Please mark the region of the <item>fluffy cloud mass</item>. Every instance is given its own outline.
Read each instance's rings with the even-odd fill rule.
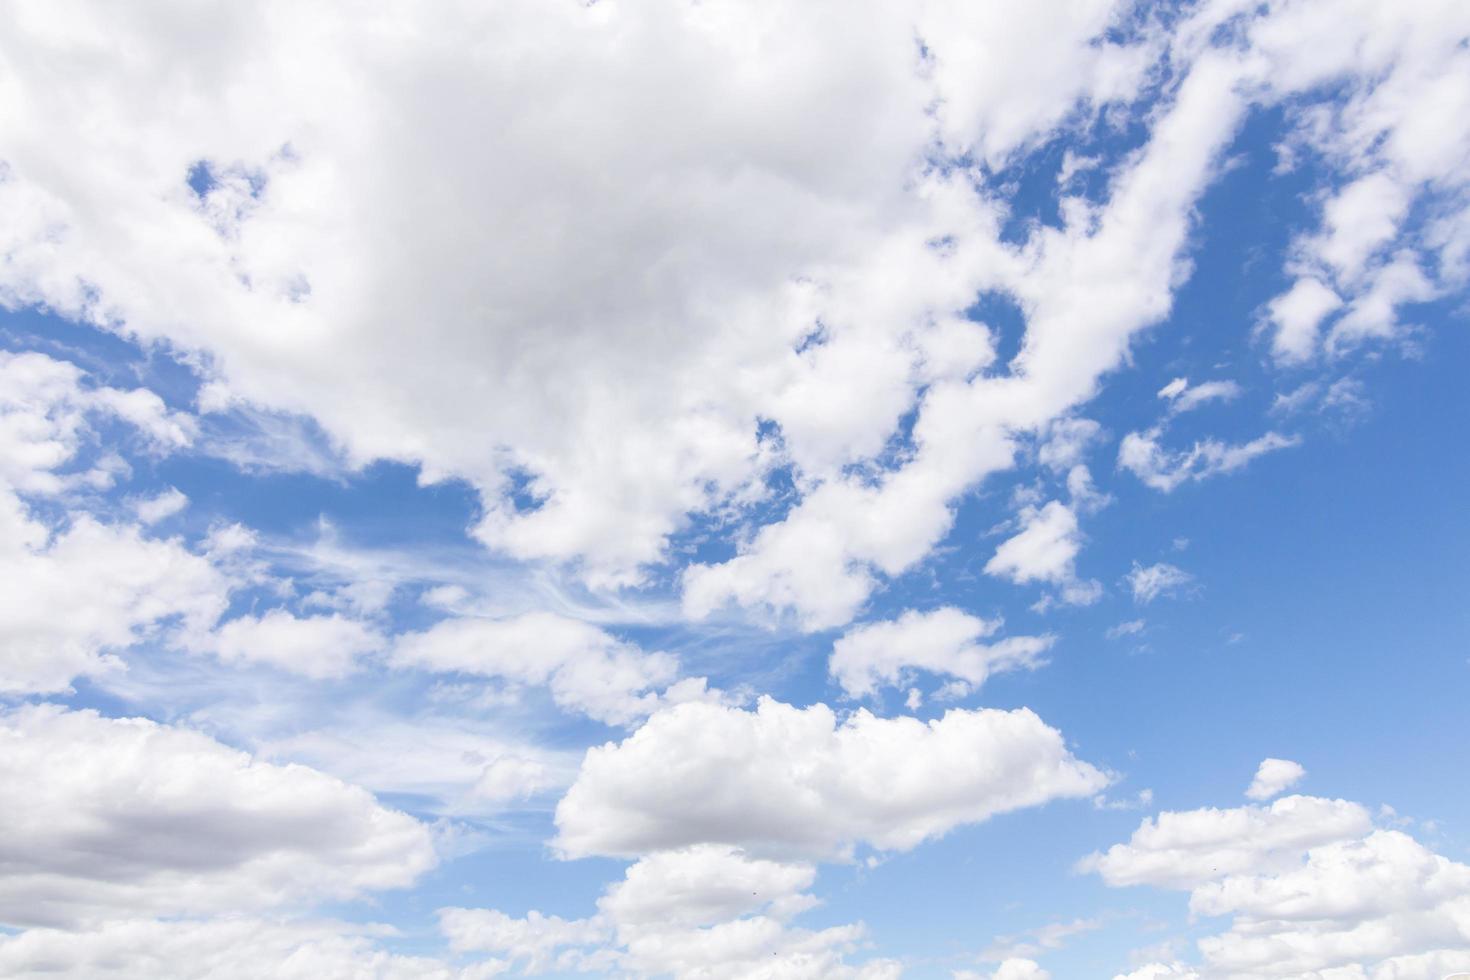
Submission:
[[[1345,801],[1296,796],[1282,799],[1268,807],[1168,812],[1144,821],[1130,841],[1083,862],[1112,885],[1147,883],[1190,891],[1189,912],[1202,918],[1232,916],[1229,930],[1198,940],[1203,967],[1158,964],[1136,972],[1130,977],[1262,980],[1286,976],[1325,976],[1382,980],[1434,975],[1461,968],[1470,934],[1470,867],[1439,856],[1402,831],[1373,828],[1366,809]]]
[[[558,847],[568,855],[625,855],[712,842],[740,847],[757,854],[836,858],[862,842],[884,850],[906,850],[964,824],[981,822],[993,815],[1062,798],[1089,796],[1108,784],[1108,776],[1069,753],[1059,733],[1028,710],[953,710],[926,724],[911,718],[881,719],[861,710],[841,724],[824,704],[801,709],[764,698],[754,712],[702,703],[684,704],[659,713],[625,741],[589,750],[576,781],[557,807]]]
[[[0,914],[0,975],[475,979],[512,972],[721,979],[891,980],[904,970],[1000,980],[1090,975],[1207,980],[1413,980],[1456,968],[1470,938],[1470,876],[1444,823],[1300,792],[1306,769],[1282,757],[1225,775],[1229,806],[1157,812],[1122,841],[1124,815],[1191,792],[1223,760],[1309,752],[1316,781],[1371,762],[1444,759],[1453,718],[1441,548],[1455,552],[1460,324],[1470,286],[1470,8],[1463,0],[986,0],[524,0],[358,3],[347,0],[13,0],[0,6]],[[1099,884],[1176,890],[1178,928],[1079,906]],[[1427,772],[1415,808],[1464,811],[1459,783]],[[1384,672],[1380,638],[1408,636],[1425,654]],[[1156,713],[1182,690],[1207,690],[1184,726]],[[1413,603],[1341,602],[1394,587]]]
[[[114,672],[124,666],[117,654],[144,639],[201,634],[224,612],[233,583],[220,570],[176,540],[150,539],[138,525],[108,523],[82,511],[65,526],[52,526],[28,501],[109,488],[117,478],[120,460],[94,449],[99,424],[121,421],[130,437],[142,440],[146,451],[165,452],[189,444],[193,420],[170,412],[155,393],[96,386],[78,366],[42,355],[0,353],[0,693],[45,693],[65,691],[76,677]],[[144,524],[166,516],[155,500],[139,511]]]
[[[305,767],[264,765],[199,733],[136,719],[106,719],[94,713],[36,704],[0,715],[0,803],[8,824],[0,875],[0,919],[11,925],[58,925],[140,913],[181,914],[268,907],[309,899],[344,898],[369,890],[407,886],[437,861],[428,828],[405,814],[379,806],[367,792]]]
[[[491,953],[525,965],[527,971],[560,970],[605,971],[613,965],[640,975],[719,980],[753,977],[849,980],[894,980],[902,969],[898,963],[876,958],[857,964],[849,958],[865,935],[860,923],[814,931],[791,925],[787,920],[818,903],[807,891],[816,874],[812,865],[753,859],[730,847],[702,845],[646,856],[628,868],[623,880],[610,886],[598,902],[598,914],[584,919],[568,920],[532,911],[520,919],[492,909],[449,908],[440,910],[440,927],[456,949]]]

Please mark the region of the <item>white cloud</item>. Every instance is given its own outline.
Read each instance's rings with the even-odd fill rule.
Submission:
[[[1066,506],[1053,500],[1040,509],[1029,508],[1021,514],[1021,530],[1002,544],[984,568],[987,573],[1022,583],[1037,581],[1062,582],[1075,576],[1074,561],[1081,547],[1079,530],[1075,514]]]
[[[1230,401],[1240,396],[1242,390],[1236,382],[1227,380],[1203,382],[1197,385],[1190,385],[1187,378],[1180,377],[1174,379],[1157,393],[1159,397],[1169,402],[1170,413],[1177,414],[1187,412],[1213,401]]]
[[[1082,547],[1082,537],[1074,510],[1058,501],[1051,501],[1041,508],[1027,507],[1020,514],[1021,530],[1001,544],[985,566],[986,574],[1007,578],[1019,584],[1040,581],[1058,586],[1060,602],[1077,605],[1089,605],[1101,597],[1101,583],[1078,580],[1075,569],[1075,560]]]
[[[37,353],[0,351],[0,481],[23,493],[55,494],[80,483],[94,482],[110,486],[111,478],[104,472],[60,474],[56,472],[75,457],[90,433],[92,417],[111,416],[129,423],[143,439],[143,448],[163,452],[189,445],[195,425],[191,417],[170,411],[155,393],[143,389],[123,390],[87,384],[87,374],[74,364]]]
[[[1372,827],[1368,810],[1353,802],[1291,795],[1264,807],[1250,806],[1225,810],[1211,808],[1182,812],[1166,811],[1143,821],[1127,844],[1114,845],[1106,852],[1089,856],[1080,867],[1097,872],[1112,886],[1147,884],[1165,887],[1190,888],[1220,876],[1265,868],[1289,868],[1299,862],[1301,854],[1311,847],[1361,836]]]
[[[643,651],[590,624],[549,613],[532,613],[501,620],[466,618],[448,619],[423,632],[398,637],[391,658],[396,665],[498,679],[514,685],[546,685],[556,705],[611,724],[627,724],[649,713],[661,703],[655,688],[671,686],[678,676],[678,661],[667,653]]]
[[[520,3],[447,16],[406,9],[364,21],[348,6],[207,7],[182,20],[162,8],[138,20],[80,1],[24,6],[6,18],[15,98],[4,106],[7,232],[3,296],[212,354],[211,408],[235,398],[316,417],[357,462],[380,456],[423,462],[429,476],[466,475],[485,493],[487,542],[523,558],[581,559],[587,578],[604,585],[634,581],[688,514],[743,496],[768,461],[754,434],[758,417],[779,423],[795,463],[815,473],[880,449],[928,371],[961,375],[990,356],[981,328],[961,323],[974,291],[931,244],[985,205],[962,178],[932,200],[921,172],[937,139],[996,164],[1075,117],[1132,94],[1147,68],[1146,49],[1107,41],[1119,4],[1091,0],[1050,16],[942,4],[733,8],[665,2],[638,8]],[[511,473],[528,472],[541,507],[522,514],[505,495]],[[55,127],[63,105],[93,106],[89,126]],[[202,160],[211,185],[198,195],[183,180]],[[792,349],[821,324],[827,338],[802,357]],[[74,58],[83,66],[58,78],[42,66]],[[392,65],[376,57],[385,36],[395,36]],[[133,55],[172,71],[134,73]]]
[[[1328,353],[1337,354],[1372,339],[1393,339],[1405,332],[1398,318],[1398,308],[1405,303],[1426,301],[1436,297],[1439,291],[1423,273],[1415,256],[1407,252],[1402,252],[1374,271],[1364,292],[1356,298],[1331,330],[1326,342]]]
[[[1132,472],[1149,487],[1168,493],[1186,482],[1202,480],[1241,469],[1254,459],[1268,453],[1298,445],[1300,440],[1296,437],[1269,432],[1244,444],[1227,444],[1214,439],[1198,440],[1190,450],[1173,451],[1163,447],[1158,443],[1163,431],[1157,427],[1144,432],[1129,432],[1120,443],[1118,466]]]
[[[1380,172],[1362,177],[1343,188],[1328,200],[1323,210],[1324,229],[1320,239],[1309,246],[1316,257],[1328,265],[1338,278],[1350,282],[1359,277],[1372,253],[1393,238],[1408,206],[1408,193],[1400,184],[1386,173]]]
[[[1161,24],[1132,24],[1125,4],[1088,0],[1051,13],[948,4],[763,6],[740,17],[721,4],[629,6],[518,3],[436,17],[408,8],[367,20],[342,7],[283,3],[124,18],[103,3],[16,4],[5,25],[14,98],[4,105],[4,297],[171,345],[207,367],[201,407],[311,416],[353,465],[381,456],[423,464],[425,480],[465,476],[485,499],[480,538],[516,558],[572,561],[598,587],[640,583],[691,514],[726,513],[759,499],[771,468],[791,463],[801,500],[782,523],[752,530],[732,562],[696,566],[685,579],[688,611],[703,616],[727,603],[792,611],[811,629],[847,623],[882,579],[912,568],[949,532],[955,500],[1013,460],[1015,445],[1092,398],[1139,331],[1162,320],[1184,275],[1195,203],[1219,170],[1219,156],[1251,104],[1289,103],[1298,141],[1325,156],[1341,190],[1324,196],[1322,233],[1301,238],[1290,277],[1340,291],[1348,307],[1330,347],[1401,332],[1396,307],[1441,285],[1414,280],[1402,226],[1421,192],[1451,198],[1463,188],[1464,137],[1442,124],[1466,101],[1462,14],[1425,9],[1394,15],[1348,0],[1264,7],[1204,3],[1166,40]],[[1036,226],[1020,245],[1001,241],[1005,208],[963,168],[929,167],[934,158],[1000,167],[1017,152],[1133,99],[1165,53],[1173,67],[1140,149],[1115,169],[1102,203],[1064,198],[1061,227]],[[1027,319],[1021,354],[1003,371],[976,375],[994,360],[993,331],[964,317],[986,290],[1013,298]],[[189,434],[137,392],[101,399],[173,446]],[[886,453],[908,414],[918,412],[912,449],[895,469]],[[1436,214],[1434,235],[1449,261],[1459,207]],[[1205,443],[1202,460],[1228,466],[1240,448]],[[1345,91],[1346,111],[1323,116],[1319,94]],[[57,127],[75,104],[93,108],[88,126]],[[191,167],[209,175],[202,194],[184,184]],[[85,65],[58,78],[47,65]],[[375,55],[394,36],[392,62]]]
[[[1059,418],[1048,426],[1046,441],[1042,443],[1038,451],[1038,462],[1055,472],[1065,472],[1082,463],[1087,451],[1093,443],[1101,438],[1102,426],[1089,418]]]
[[[507,964],[495,960],[459,968],[433,958],[393,954],[375,946],[375,934],[384,931],[381,927],[353,927],[330,923],[282,923],[247,917],[230,916],[212,919],[159,920],[120,919],[84,931],[37,928],[0,938],[0,973],[12,980],[53,980],[60,975],[105,980],[196,980],[204,975],[213,980],[258,980],[265,975],[278,980],[481,980],[504,973]]]
[[[568,855],[630,854],[709,843],[739,846],[758,856],[829,858],[845,855],[860,841],[884,850],[906,850],[962,824],[981,822],[993,815],[1061,798],[1090,796],[1110,781],[1104,773],[1072,756],[1059,734],[1028,710],[953,710],[926,724],[911,718],[880,719],[861,709],[841,724],[825,704],[799,709],[764,697],[754,712],[698,702],[661,711],[621,743],[590,748],[577,779],[558,806],[556,847]]]
[[[582,956],[574,952],[558,958],[558,951],[564,948],[600,945],[608,940],[608,930],[602,923],[591,920],[569,920],[556,916],[546,916],[532,909],[525,918],[515,918],[496,910],[447,908],[439,911],[440,927],[453,949],[460,951],[491,952],[511,961],[519,961],[527,972],[539,972],[552,968],[577,967]]]
[[[1308,276],[1297,279],[1289,290],[1272,300],[1268,306],[1268,316],[1276,329],[1272,339],[1272,351],[1277,360],[1286,363],[1298,363],[1308,360],[1317,351],[1320,324],[1330,314],[1342,306],[1342,300],[1338,295],[1316,278]]]
[[[1374,980],[1434,976],[1463,964],[1463,950],[1470,939],[1470,867],[1437,855],[1403,832],[1373,828],[1364,808],[1356,804],[1297,796],[1280,800],[1268,807],[1165,813],[1144,822],[1128,845],[1119,845],[1085,862],[1111,885],[1148,883],[1190,891],[1189,912],[1198,917],[1232,916],[1228,930],[1199,939],[1202,967],[1153,965],[1128,976],[1259,980],[1287,976],[1340,977],[1350,980]]]
[[[1132,335],[1168,314],[1171,284],[1180,276],[1193,203],[1215,172],[1216,154],[1233,131],[1245,105],[1236,88],[1247,68],[1226,53],[1200,56],[1155,124],[1150,141],[1113,180],[1106,204],[1096,209],[1072,201],[1064,229],[1042,228],[1017,252],[985,242],[995,229],[980,225],[956,234],[952,264],[973,267],[973,289],[990,287],[1010,294],[1028,315],[1025,341],[1008,374],[932,384],[925,393],[913,431],[914,453],[876,484],[858,480],[830,481],[811,492],[780,522],[763,526],[732,560],[716,565],[691,565],[685,573],[685,609],[702,617],[726,603],[795,611],[803,627],[817,629],[844,624],[859,610],[881,575],[897,575],[921,560],[950,529],[952,501],[985,477],[1014,464],[1016,433],[1037,430],[1093,396],[1100,376],[1123,361]],[[1096,589],[1074,588],[1073,600],[1096,598]]]
[[[60,925],[149,913],[193,915],[267,907],[310,899],[344,899],[367,891],[408,885],[436,862],[428,828],[404,814],[381,807],[366,791],[305,767],[264,764],[195,732],[138,719],[108,719],[91,712],[35,704],[6,712],[0,721],[0,807],[7,815],[7,833],[0,845],[0,920],[13,925]]]
[[[1003,960],[994,972],[983,974],[967,970],[953,971],[953,980],[1051,980],[1052,975],[1032,959],[1014,957]]]
[[[179,513],[187,507],[189,502],[188,497],[176,488],[171,487],[153,497],[136,500],[132,506],[140,522],[146,525],[153,525]]]
[[[231,583],[216,567],[175,540],[159,541],[144,538],[136,527],[103,525],[86,516],[75,518],[68,529],[47,540],[47,530],[22,513],[17,499],[0,491],[0,667],[0,691],[36,693],[64,691],[77,676],[100,676],[124,666],[116,654],[149,637],[193,636],[207,630],[225,609]]]
[[[1293,761],[1267,757],[1260,765],[1250,785],[1245,792],[1247,798],[1260,801],[1272,798],[1292,787],[1306,775],[1306,770],[1299,764]]]
[[[1321,225],[1315,232],[1298,235],[1290,271],[1298,280],[1291,291],[1271,305],[1278,330],[1273,347],[1278,357],[1290,363],[1312,356],[1321,319],[1344,301],[1349,309],[1329,333],[1327,350],[1339,355],[1369,340],[1396,340],[1404,333],[1395,313],[1397,305],[1428,298],[1445,286],[1463,284],[1466,270],[1454,257],[1470,216],[1463,206],[1468,184],[1463,164],[1470,142],[1462,127],[1445,127],[1440,122],[1470,108],[1470,56],[1462,42],[1470,32],[1470,16],[1459,7],[1419,4],[1389,12],[1355,0],[1326,0],[1309,4],[1278,5],[1249,26],[1248,41],[1266,59],[1269,84],[1283,96],[1351,78],[1373,81],[1351,85],[1328,113],[1315,106],[1294,107],[1295,142],[1342,173],[1341,185],[1320,195]],[[1414,267],[1412,252],[1438,253],[1442,282],[1434,285]],[[1419,233],[1408,216],[1425,207],[1443,216]]]
[[[1136,602],[1147,604],[1160,596],[1169,595],[1193,581],[1193,575],[1171,564],[1161,562],[1150,566],[1142,566],[1135,562],[1127,576],[1127,581]],[[1140,629],[1142,624],[1139,620]]]
[[[533,911],[518,919],[495,910],[454,908],[440,909],[441,928],[455,949],[488,952],[520,961],[530,973],[548,969],[612,972],[615,967],[638,976],[672,976],[686,980],[716,980],[758,977],[821,980],[893,980],[900,972],[896,962],[876,959],[854,966],[847,959],[865,936],[861,924],[812,931],[789,924],[791,918],[817,903],[806,891],[816,877],[813,866],[754,859],[728,847],[705,845],[648,855],[627,868],[624,879],[611,885],[598,902],[598,914],[584,919],[567,920]]]
[[[1115,975],[1114,980],[1202,980],[1200,974],[1181,963],[1150,963],[1128,973]]]
[[[882,686],[901,687],[913,670],[921,670],[961,680],[966,691],[980,688],[992,673],[1021,669],[1034,669],[1042,664],[1041,655],[1055,642],[1052,636],[1009,637],[985,644],[979,641],[995,635],[1002,625],[1001,620],[984,620],[952,607],[943,607],[924,614],[911,609],[895,620],[861,625],[850,630],[835,642],[828,670],[849,697],[871,696]]]
[[[60,495],[80,485],[106,490],[116,476],[104,458],[89,471],[67,471],[93,433],[92,416],[112,413],[139,427],[152,447],[174,448],[188,441],[187,425],[150,392],[88,387],[85,374],[73,364],[37,354],[0,352],[0,691],[15,693],[63,692],[77,676],[99,676],[122,668],[118,653],[149,637],[169,638],[206,631],[224,610],[232,582],[211,563],[174,540],[147,539],[138,526],[105,524],[84,513],[74,513],[57,528],[35,517],[20,495]],[[177,505],[171,497],[150,502],[143,508],[145,520]]]
[[[227,663],[260,663],[316,679],[339,678],[353,671],[358,658],[382,649],[386,642],[383,636],[370,627],[337,614],[301,617],[281,609],[273,609],[261,616],[245,615],[224,623],[214,633],[195,644],[196,648],[210,651]]]

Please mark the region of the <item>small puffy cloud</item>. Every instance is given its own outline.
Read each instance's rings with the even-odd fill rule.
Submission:
[[[1147,566],[1142,566],[1135,562],[1126,579],[1136,602],[1146,604],[1163,595],[1169,595],[1193,581],[1193,575],[1171,564],[1162,562]]]
[[[176,488],[170,487],[154,497],[139,499],[133,502],[133,509],[140,522],[146,525],[153,525],[181,512],[188,506],[189,498]]]
[[[351,673],[359,657],[383,649],[385,641],[381,634],[359,622],[337,614],[301,617],[281,609],[274,609],[261,616],[244,616],[228,621],[196,645],[199,649],[208,650],[227,663],[260,663],[315,679],[338,678]]]
[[[612,724],[628,724],[650,713],[662,702],[655,688],[671,686],[679,674],[677,660],[667,653],[643,651],[588,623],[549,613],[532,613],[505,619],[458,618],[445,620],[426,631],[399,636],[390,655],[395,666],[497,679],[515,685],[545,685],[558,706]]]
[[[1304,362],[1312,357],[1318,349],[1320,325],[1327,316],[1342,306],[1342,300],[1333,290],[1315,277],[1308,276],[1297,279],[1289,290],[1272,300],[1267,307],[1268,320],[1275,327],[1272,339],[1272,353],[1278,362],[1292,364]]]
[[[1276,796],[1293,786],[1306,775],[1306,770],[1296,762],[1274,758],[1267,758],[1260,764],[1253,780],[1245,792],[1247,798],[1258,801],[1263,801]]]
[[[1196,482],[1241,469],[1257,457],[1299,444],[1299,438],[1270,432],[1243,444],[1229,444],[1213,439],[1198,441],[1189,450],[1171,451],[1159,443],[1163,431],[1156,427],[1145,432],[1132,432],[1126,435],[1119,446],[1118,466],[1133,473],[1148,486],[1167,493],[1186,482]]]
[[[196,732],[139,719],[108,719],[92,711],[71,711],[50,705],[31,705],[0,714],[0,810],[6,814],[7,832],[0,846],[0,921],[13,925],[63,925],[137,914],[189,915],[270,907],[305,900],[346,899],[368,891],[409,885],[437,861],[429,829],[404,813],[381,807],[367,791],[306,767],[265,764]]]
[[[860,710],[841,723],[825,704],[799,709],[764,697],[753,711],[702,703],[685,704],[659,712],[626,740],[589,749],[577,779],[556,809],[557,849],[568,855],[626,855],[710,843],[740,847],[758,856],[826,858],[846,856],[860,842],[885,850],[906,850],[959,826],[1058,798],[1088,797],[1109,783],[1108,775],[1072,756],[1059,733],[1028,710],[953,710],[927,724],[909,717],[882,719]]]
[[[1040,508],[1029,508],[1021,514],[1022,530],[1001,544],[985,567],[986,573],[1021,583],[1037,581],[1060,583],[1074,576],[1074,563],[1081,546],[1077,519],[1072,510],[1058,501],[1053,501]]]
[[[850,697],[871,696],[882,686],[899,687],[913,671],[920,670],[957,679],[966,691],[979,688],[991,674],[1009,670],[1033,669],[1041,665],[1041,655],[1054,643],[1053,636],[1009,637],[986,643],[980,641],[992,636],[1001,628],[1001,621],[980,619],[953,607],[943,607],[927,613],[911,610],[891,621],[866,624],[851,629],[835,642],[828,671]]]
[[[985,566],[985,573],[1018,583],[1045,582],[1058,587],[1057,600],[1070,605],[1090,605],[1102,595],[1101,583],[1081,580],[1076,575],[1075,560],[1082,547],[1082,537],[1074,510],[1058,501],[1051,501],[1041,508],[1027,507],[1020,514],[1021,530],[1001,544]],[[1046,599],[1043,606],[1054,600]]]

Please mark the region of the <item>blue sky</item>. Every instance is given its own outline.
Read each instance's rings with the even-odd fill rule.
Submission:
[[[1470,970],[1470,835],[1463,708],[1470,667],[1464,424],[1470,260],[1470,19],[1453,4],[1320,0],[1268,3],[977,5],[512,4],[383,10],[370,19],[336,6],[158,4],[147,18],[71,1],[14,5],[0,38],[0,445],[0,804],[0,973],[6,976],[475,978],[509,976],[1206,980],[1411,980]]]

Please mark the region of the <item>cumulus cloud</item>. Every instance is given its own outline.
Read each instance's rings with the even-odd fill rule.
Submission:
[[[256,761],[199,733],[139,719],[109,719],[90,711],[72,711],[49,705],[29,705],[0,715],[0,808],[8,815],[0,884],[0,919],[11,925],[58,926],[145,914],[185,915],[264,908],[304,900],[349,898],[371,890],[407,886],[437,861],[428,828],[405,814],[380,806],[368,792],[302,766],[278,766]]]
[[[944,607],[925,613],[910,609],[895,620],[865,624],[851,629],[835,642],[828,671],[850,697],[872,696],[881,686],[898,687],[907,684],[907,677],[920,670],[956,679],[963,694],[979,688],[991,674],[1009,670],[1034,669],[1042,664],[1041,655],[1054,643],[1054,636],[1026,636],[999,638],[987,644],[980,641],[994,636],[1003,624],[1000,620],[984,620],[952,607]]]
[[[677,660],[667,653],[643,651],[590,624],[549,613],[532,613],[501,620],[465,618],[448,619],[423,632],[401,635],[394,644],[392,661],[400,666],[497,679],[515,685],[546,685],[556,705],[611,724],[627,724],[649,713],[661,703],[655,688],[671,686],[679,674]],[[687,683],[671,692],[676,699],[683,693],[697,693]]]
[[[953,971],[953,980],[1051,980],[1052,975],[1033,960],[1019,957],[1014,957],[1003,960],[995,971],[983,974],[967,970]]]
[[[1021,530],[1002,544],[985,567],[986,573],[1007,578],[1019,583],[1037,581],[1062,582],[1074,575],[1074,561],[1080,549],[1080,540],[1076,516],[1069,508],[1057,501],[1053,501],[1040,508],[1023,511]]]
[[[592,582],[635,582],[687,515],[742,497],[767,463],[756,420],[777,422],[793,463],[814,474],[880,450],[923,380],[967,374],[990,359],[987,332],[962,320],[973,291],[931,244],[988,209],[964,179],[935,194],[921,174],[932,146],[998,163],[1087,110],[1130,97],[1147,69],[1146,47],[1112,40],[1115,0],[1088,0],[1054,16],[926,4],[916,8],[768,5],[739,17],[726,8],[669,3],[635,9],[521,3],[446,17],[405,10],[370,24],[343,7],[202,7],[191,20],[112,18],[105,5],[29,6],[6,23],[14,50],[85,65],[58,79],[18,53],[9,58],[18,101],[5,114],[7,173],[0,206],[21,219],[7,225],[4,296],[212,355],[211,408],[243,400],[316,417],[357,462],[379,456],[422,462],[429,476],[465,475],[484,493],[483,539],[519,557],[577,560]],[[50,120],[72,103],[95,106],[93,125],[58,131]],[[521,509],[508,492],[525,473],[538,506]],[[131,52],[174,73],[133,73]],[[97,24],[104,44],[65,29],[78,22]],[[419,370],[403,371],[407,321]],[[341,112],[341,92],[357,93],[365,111]],[[376,57],[390,28],[396,68]],[[821,325],[823,342],[796,350]]]
[[[901,972],[897,963],[880,959],[854,965],[848,958],[864,939],[860,923],[814,931],[790,924],[791,918],[817,903],[807,891],[817,874],[811,865],[754,859],[731,847],[702,845],[645,856],[627,869],[624,879],[606,888],[595,915],[572,921],[534,911],[517,918],[492,909],[441,908],[439,925],[455,949],[493,953],[523,963],[528,973],[550,969],[606,972],[614,966],[638,975],[717,980],[756,977],[849,980],[892,980]]]
[[[1154,964],[1127,976],[1135,978],[1249,978],[1319,975],[1392,980],[1457,969],[1470,936],[1470,868],[1436,854],[1401,831],[1374,829],[1364,807],[1343,801],[1289,796],[1269,806],[1167,813],[1145,821],[1127,845],[1118,845],[1083,862],[1112,885],[1147,883],[1190,891],[1190,913],[1204,917],[1232,916],[1228,930],[1199,939],[1202,966]]]
[[[800,709],[764,697],[754,711],[693,702],[659,712],[627,739],[588,750],[577,779],[556,808],[557,848],[569,856],[596,854],[625,855],[710,843],[738,846],[757,856],[831,858],[847,856],[859,842],[884,850],[907,850],[963,824],[978,823],[993,815],[1062,798],[1089,796],[1109,783],[1108,775],[1072,756],[1060,735],[1029,710],[953,710],[926,724],[911,718],[880,719],[861,709],[841,724],[825,704]]]
[[[810,493],[778,523],[765,524],[728,562],[690,565],[685,574],[685,609],[700,617],[727,603],[795,611],[802,625],[813,630],[843,624],[858,611],[882,575],[898,575],[922,559],[950,530],[952,501],[986,477],[1014,464],[1017,433],[1036,431],[1094,395],[1101,375],[1124,360],[1131,336],[1168,314],[1171,284],[1179,274],[1194,201],[1214,173],[1215,158],[1246,108],[1236,89],[1247,69],[1234,58],[1215,52],[1196,60],[1165,111],[1158,115],[1149,142],[1112,181],[1106,203],[1095,209],[1078,202],[1064,214],[1064,228],[1039,228],[1020,254],[984,242],[983,227],[955,235],[954,264],[974,268],[975,284],[1009,293],[1027,313],[1026,339],[1008,374],[937,383],[925,390],[913,429],[914,452],[877,484],[853,479],[828,481]],[[1096,599],[1098,590],[1080,582],[1069,597],[1077,601]]]
[[[1291,795],[1264,807],[1167,811],[1143,820],[1128,843],[1115,845],[1105,852],[1092,854],[1081,863],[1084,870],[1097,871],[1110,886],[1146,884],[1187,889],[1220,876],[1269,867],[1286,868],[1296,864],[1308,848],[1360,836],[1371,828],[1370,814],[1363,806],[1346,801]]]
[[[1299,764],[1293,761],[1274,758],[1269,758],[1262,761],[1250,785],[1245,792],[1247,798],[1259,801],[1269,799],[1280,794],[1300,781],[1306,774],[1306,770]]]
[[[1058,501],[1052,501],[1040,508],[1028,507],[1020,514],[1021,530],[1000,545],[985,566],[986,573],[1021,584],[1038,581],[1058,586],[1061,602],[1087,606],[1101,597],[1101,583],[1078,580],[1074,563],[1082,545],[1082,538],[1075,511]]]

